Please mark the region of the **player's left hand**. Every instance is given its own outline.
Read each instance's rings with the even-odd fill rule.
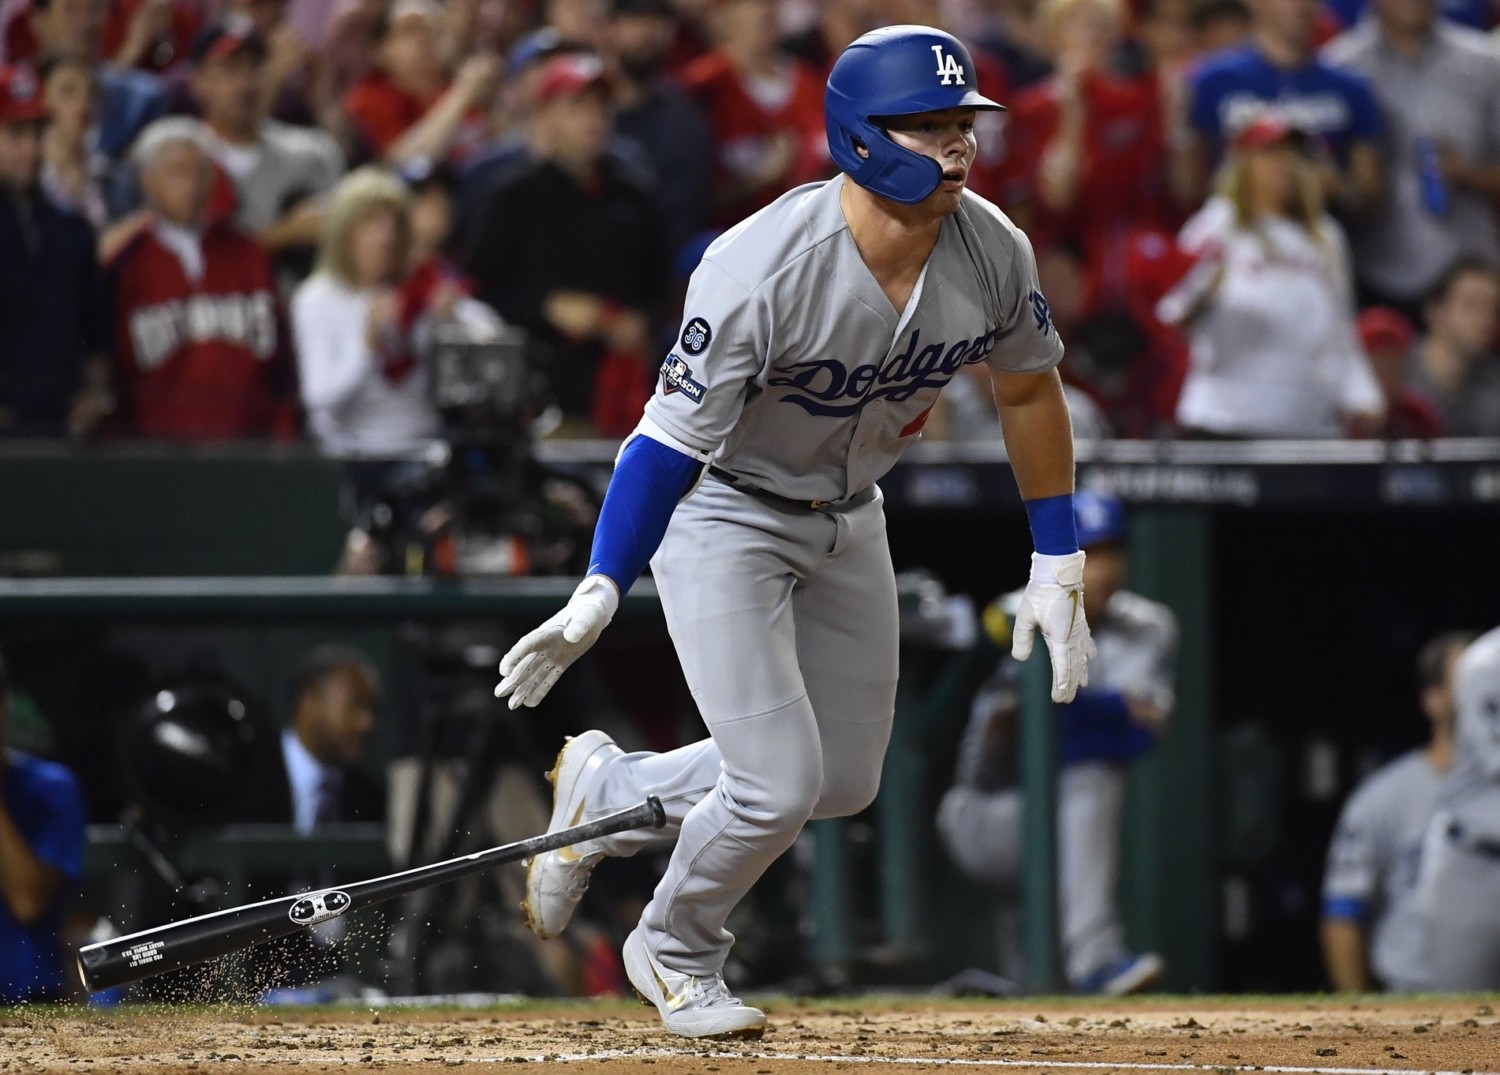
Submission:
[[[1088,684],[1088,662],[1096,652],[1085,614],[1082,579],[1085,554],[1079,551],[1063,556],[1033,553],[1031,577],[1022,596],[1013,631],[1012,656],[1016,661],[1025,661],[1031,655],[1035,631],[1039,628],[1049,651],[1052,668],[1051,700],[1060,703],[1072,701],[1078,688]]]
[[[502,679],[494,693],[497,698],[509,698],[509,708],[514,710],[522,706],[535,706],[543,699],[563,672],[592,646],[619,606],[619,593],[613,581],[602,575],[591,575],[582,582],[564,609],[518,641],[501,660],[499,669]]]

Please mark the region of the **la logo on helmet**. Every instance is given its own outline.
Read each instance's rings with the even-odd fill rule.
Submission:
[[[964,71],[956,57],[950,54],[946,54],[941,44],[935,44],[930,47],[937,58],[938,66],[935,74],[941,77],[941,84],[947,86],[955,84],[960,85],[965,85]]]

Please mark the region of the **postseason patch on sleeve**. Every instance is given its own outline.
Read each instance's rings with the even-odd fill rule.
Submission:
[[[696,405],[701,402],[705,391],[705,386],[694,378],[692,370],[683,359],[673,352],[667,357],[661,368],[663,383],[663,390],[665,394],[681,393]]]

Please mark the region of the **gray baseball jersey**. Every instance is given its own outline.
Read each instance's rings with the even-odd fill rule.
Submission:
[[[941,387],[967,362],[1020,372],[1044,372],[1060,361],[1062,349],[1038,288],[1030,244],[994,206],[966,192],[957,213],[942,220],[938,239],[904,312],[895,310],[860,255],[843,216],[837,179],[792,191],[712,244],[689,287],[682,330],[642,424],[743,481],[706,480],[678,506],[651,565],[684,674],[712,739],[665,753],[627,754],[604,763],[589,794],[590,813],[656,794],[665,806],[676,847],[639,928],[649,952],[676,971],[704,976],[720,971],[733,938],[725,928],[729,912],[811,817],[848,816],[874,799],[894,712],[898,643],[896,590],[877,481],[917,437]],[[744,482],[789,499],[829,502],[816,511],[745,490]],[[629,853],[638,843],[627,835],[604,844],[611,854]]]
[[[797,188],[719,238],[708,250],[687,291],[682,329],[646,410],[647,417],[692,450],[713,455],[713,463],[758,486],[794,499],[842,501],[871,487],[917,438],[940,390],[965,363],[985,362],[997,370],[1040,373],[1058,364],[1063,349],[1038,286],[1031,244],[997,207],[966,191],[958,213],[944,219],[939,236],[905,311],[896,311],[861,258],[840,208],[841,178]]]
[[[1500,885],[1500,631],[1497,627],[1473,642],[1458,659],[1453,676],[1453,694],[1456,713],[1454,765],[1438,792],[1436,811],[1424,847],[1418,898],[1423,916],[1433,988],[1447,990],[1500,989],[1500,914],[1496,911]]]
[[[1395,992],[1426,989],[1428,980],[1421,915],[1416,898],[1418,874],[1425,834],[1434,812],[1443,776],[1422,750],[1411,750],[1364,779],[1346,802],[1328,849],[1323,889],[1325,915],[1360,919],[1368,924],[1370,965],[1379,979]]]

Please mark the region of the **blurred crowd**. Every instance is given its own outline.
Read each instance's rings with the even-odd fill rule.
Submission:
[[[674,327],[686,278],[712,236],[797,185],[832,175],[822,118],[822,83],[839,50],[873,25],[938,22],[970,43],[985,91],[1011,111],[981,116],[972,188],[1002,206],[1033,237],[1052,314],[1070,350],[1064,368],[1080,432],[1096,436],[1500,436],[1500,226],[1500,53],[1487,0],[290,0],[0,0],[0,434],[193,440],[308,438],[332,452],[402,452],[441,428],[429,385],[433,342],[449,324],[482,341],[509,326],[524,331],[545,381],[550,432],[618,437],[633,427]],[[929,428],[936,437],[993,438],[997,432],[983,386],[962,375]]]

